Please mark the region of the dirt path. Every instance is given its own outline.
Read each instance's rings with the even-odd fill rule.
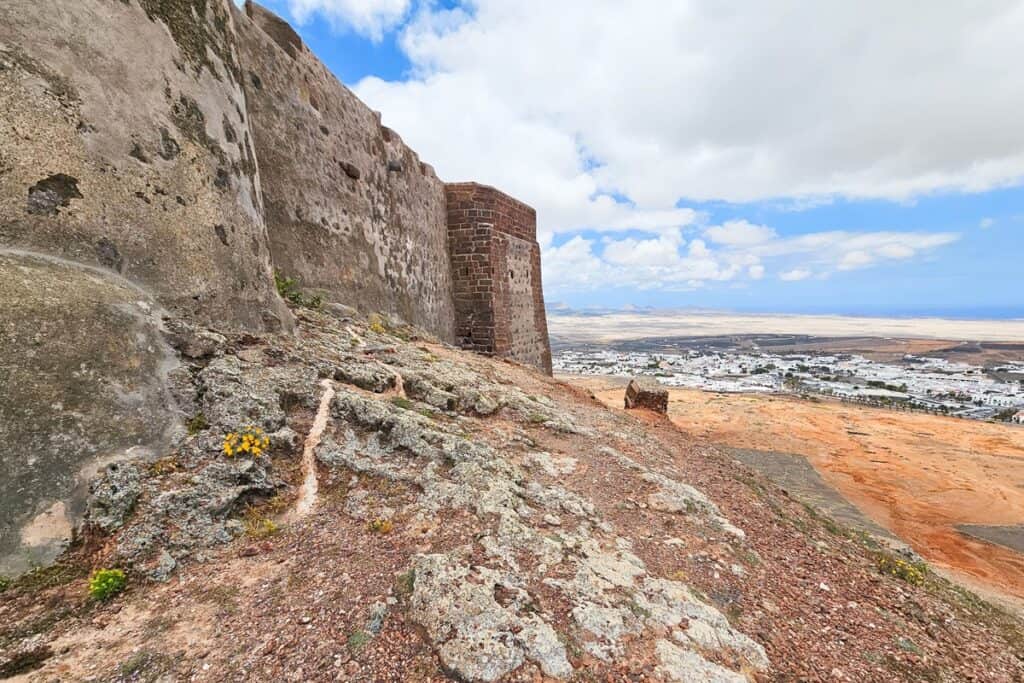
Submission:
[[[318,490],[318,481],[315,454],[315,449],[319,444],[328,419],[331,402],[335,394],[334,386],[331,380],[325,378],[321,383],[323,390],[316,416],[304,443],[302,460],[303,480],[295,506],[286,521],[295,521],[304,517],[312,510],[316,502]]]
[[[991,527],[1015,527],[1024,523],[1024,429],[1019,427],[861,407],[832,402],[814,402],[778,396],[704,393],[696,390],[673,390],[670,394],[670,418],[687,433],[730,447],[796,454],[806,457],[826,482],[878,524],[902,538],[930,562],[982,591],[1024,600],[1024,555],[1009,548],[966,535],[956,528],[960,525],[983,525]],[[622,390],[599,379],[572,380],[591,388],[606,405],[621,408]]]

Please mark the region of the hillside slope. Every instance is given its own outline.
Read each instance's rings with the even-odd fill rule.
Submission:
[[[690,440],[660,416],[612,412],[588,395],[519,365],[461,352],[375,318],[367,322],[331,305],[329,311],[297,310],[297,336],[224,335],[168,319],[168,339],[185,364],[173,388],[191,432],[155,460],[113,463],[92,487],[86,529],[58,565],[24,575],[0,594],[0,675],[22,680],[355,680],[366,681],[489,680],[842,681],[1024,681],[1024,630],[1021,623],[925,571],[921,577],[862,538],[805,508],[734,460]],[[100,566],[125,568],[128,591],[102,603],[88,598],[87,573]],[[262,428],[270,445],[258,456],[222,453],[224,436],[250,425]]]

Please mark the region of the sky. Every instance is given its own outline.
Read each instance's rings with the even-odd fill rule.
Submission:
[[[708,308],[740,311],[868,315],[1024,318],[1024,93],[1019,66],[1024,63],[1024,0],[959,2],[809,0],[802,2],[531,0],[272,0],[263,3],[289,20],[317,56],[447,181],[474,180],[493,185],[537,208],[546,300],[553,308]]]

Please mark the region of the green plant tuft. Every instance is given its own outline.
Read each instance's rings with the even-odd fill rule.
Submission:
[[[415,570],[410,570],[399,575],[396,584],[396,592],[401,596],[409,596],[413,593],[415,585]]]
[[[253,539],[266,539],[279,533],[280,529],[278,525],[271,519],[264,516],[259,508],[250,506],[246,510],[244,517],[245,531],[246,536]]]
[[[127,584],[127,579],[125,573],[119,569],[97,569],[92,575],[89,581],[89,593],[91,597],[97,600],[104,601],[109,599],[123,591]]]
[[[187,429],[190,436],[194,435],[208,428],[209,424],[205,416],[201,411],[186,422]]]
[[[405,410],[413,410],[414,406],[413,402],[406,398],[398,396],[394,396],[391,400],[392,404],[396,406]]]
[[[350,651],[355,654],[362,650],[372,639],[372,636],[363,630],[357,630],[350,635],[347,640],[347,644]]]
[[[275,269],[274,274],[275,284],[278,294],[287,301],[295,305],[319,310],[318,309],[322,308],[323,302],[322,296],[318,294],[307,296],[302,293],[297,279],[285,276],[279,271]]]

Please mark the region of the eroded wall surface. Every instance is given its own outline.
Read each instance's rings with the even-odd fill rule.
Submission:
[[[330,298],[370,312],[383,312],[424,327],[446,341],[452,341],[454,320],[450,263],[447,245],[444,184],[394,132],[381,125],[379,116],[356,98],[308,49],[286,23],[268,11],[250,3],[245,6],[246,16],[238,20],[244,76],[261,175],[269,238],[274,264],[284,275],[297,278],[303,288],[323,291]]]
[[[260,182],[245,105],[231,0],[74,0],[3,0],[0,11],[0,246],[40,252],[106,268],[146,287],[170,311],[221,327],[272,330],[290,327],[292,319],[274,289],[259,196]]]
[[[454,183],[446,185],[449,240],[452,260],[456,342],[465,348],[511,358],[537,367],[551,374],[551,359],[541,277],[540,249],[536,239],[536,213],[532,208],[491,187],[473,183]]]
[[[182,430],[167,379],[178,361],[160,333],[160,312],[155,302],[131,283],[105,268],[89,267],[51,257],[29,256],[0,249],[0,441],[6,446],[0,453],[0,575],[12,575],[52,560],[63,549],[83,514],[88,481],[100,465],[129,457],[159,455],[170,442],[173,428]]]

